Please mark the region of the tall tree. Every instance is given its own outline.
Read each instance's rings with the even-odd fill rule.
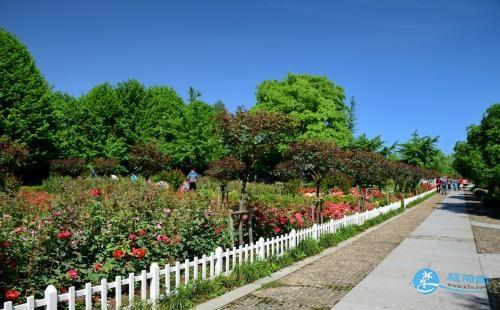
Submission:
[[[355,130],[356,122],[357,121],[356,114],[356,107],[357,103],[355,98],[354,96],[350,98],[350,106],[348,114],[349,118],[348,119],[348,127],[352,134],[354,134]]]
[[[490,106],[485,113],[479,125],[473,125],[468,128],[467,138],[467,142],[458,142],[455,147],[455,158],[453,164],[456,170],[464,176],[473,179],[477,185],[488,188],[490,196],[500,201],[500,104],[498,103]]]
[[[194,87],[190,86],[188,92],[188,102],[191,103],[197,100],[202,95],[200,91],[196,90]]]
[[[261,111],[249,111],[239,110],[233,115],[226,111],[220,114],[217,119],[217,130],[222,140],[223,144],[229,152],[229,154],[234,156],[242,165],[241,181],[242,181],[239,211],[248,211],[248,196],[246,190],[249,175],[256,163],[261,160],[281,143],[288,142],[296,126],[294,119],[281,113]],[[243,243],[243,237],[242,222],[240,221],[239,233],[240,243]]]
[[[42,174],[48,169],[48,160],[54,151],[50,135],[54,128],[54,122],[51,116],[51,92],[48,84],[36,66],[35,62],[28,50],[16,37],[0,27],[0,136],[5,135],[24,146],[29,148],[30,152],[20,169],[27,175]]]
[[[283,113],[292,116],[297,119],[300,123],[299,139],[316,139],[329,141],[341,146],[347,146],[350,142],[352,138],[352,133],[349,127],[349,108],[344,104],[345,96],[344,91],[340,86],[336,85],[324,76],[298,75],[290,73],[283,81],[270,80],[262,82],[258,87],[256,95],[257,103],[253,109],[258,110],[264,110]]]
[[[432,166],[432,164],[436,157],[440,152],[436,145],[440,137],[434,137],[426,136],[420,137],[417,131],[414,131],[409,141],[400,145],[400,149],[399,151],[401,158],[404,162],[415,166],[428,168]]]

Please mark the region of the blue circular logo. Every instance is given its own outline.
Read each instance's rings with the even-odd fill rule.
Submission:
[[[434,292],[439,286],[439,277],[436,272],[429,268],[425,268],[418,271],[415,275],[412,281],[413,285],[419,293],[424,294],[429,294]]]

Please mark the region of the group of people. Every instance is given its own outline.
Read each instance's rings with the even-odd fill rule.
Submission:
[[[453,189],[453,191],[457,191],[459,190],[461,186],[465,189],[468,185],[468,181],[465,179],[460,179],[448,177],[444,176],[446,177],[437,178],[436,182],[437,188],[437,192],[442,194],[445,195],[450,191]]]

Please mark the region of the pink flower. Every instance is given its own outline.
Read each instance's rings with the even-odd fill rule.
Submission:
[[[67,239],[71,237],[72,235],[70,231],[68,230],[64,230],[62,231],[57,234],[57,238],[62,239]]]
[[[133,234],[129,234],[128,239],[133,241],[137,240],[137,235]]]
[[[274,232],[277,234],[281,232],[281,228],[277,226],[275,227],[274,228]]]
[[[72,269],[68,270],[67,274],[70,279],[74,279],[78,277],[78,271],[75,269]]]
[[[24,226],[22,226],[17,228],[13,231],[17,234],[19,234],[26,231],[28,229]]]
[[[165,235],[158,235],[156,238],[156,240],[161,242],[170,243],[171,241],[169,237]]]
[[[136,233],[141,236],[147,235],[146,234],[146,230],[142,229],[141,229]]]

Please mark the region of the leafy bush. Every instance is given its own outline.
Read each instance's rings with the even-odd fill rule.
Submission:
[[[101,176],[105,176],[106,175],[108,176],[112,174],[119,174],[120,170],[121,170],[120,167],[119,163],[116,159],[98,158],[94,158],[91,163],[92,167],[97,174]]]
[[[86,162],[84,159],[74,158],[68,158],[66,159],[54,159],[50,161],[50,169],[52,173],[63,176],[67,176],[76,177],[82,175],[87,169]]]
[[[175,190],[179,188],[186,178],[185,174],[179,169],[171,169],[173,170],[169,170],[163,171],[157,174],[152,177],[153,181],[157,182],[160,181],[166,181],[171,187],[171,188]]]
[[[154,143],[149,142],[147,143],[140,143],[133,147],[130,153],[129,158],[130,165],[133,172],[141,174],[146,177],[150,177],[154,174],[166,169],[171,160],[171,158],[159,150],[158,145]]]

